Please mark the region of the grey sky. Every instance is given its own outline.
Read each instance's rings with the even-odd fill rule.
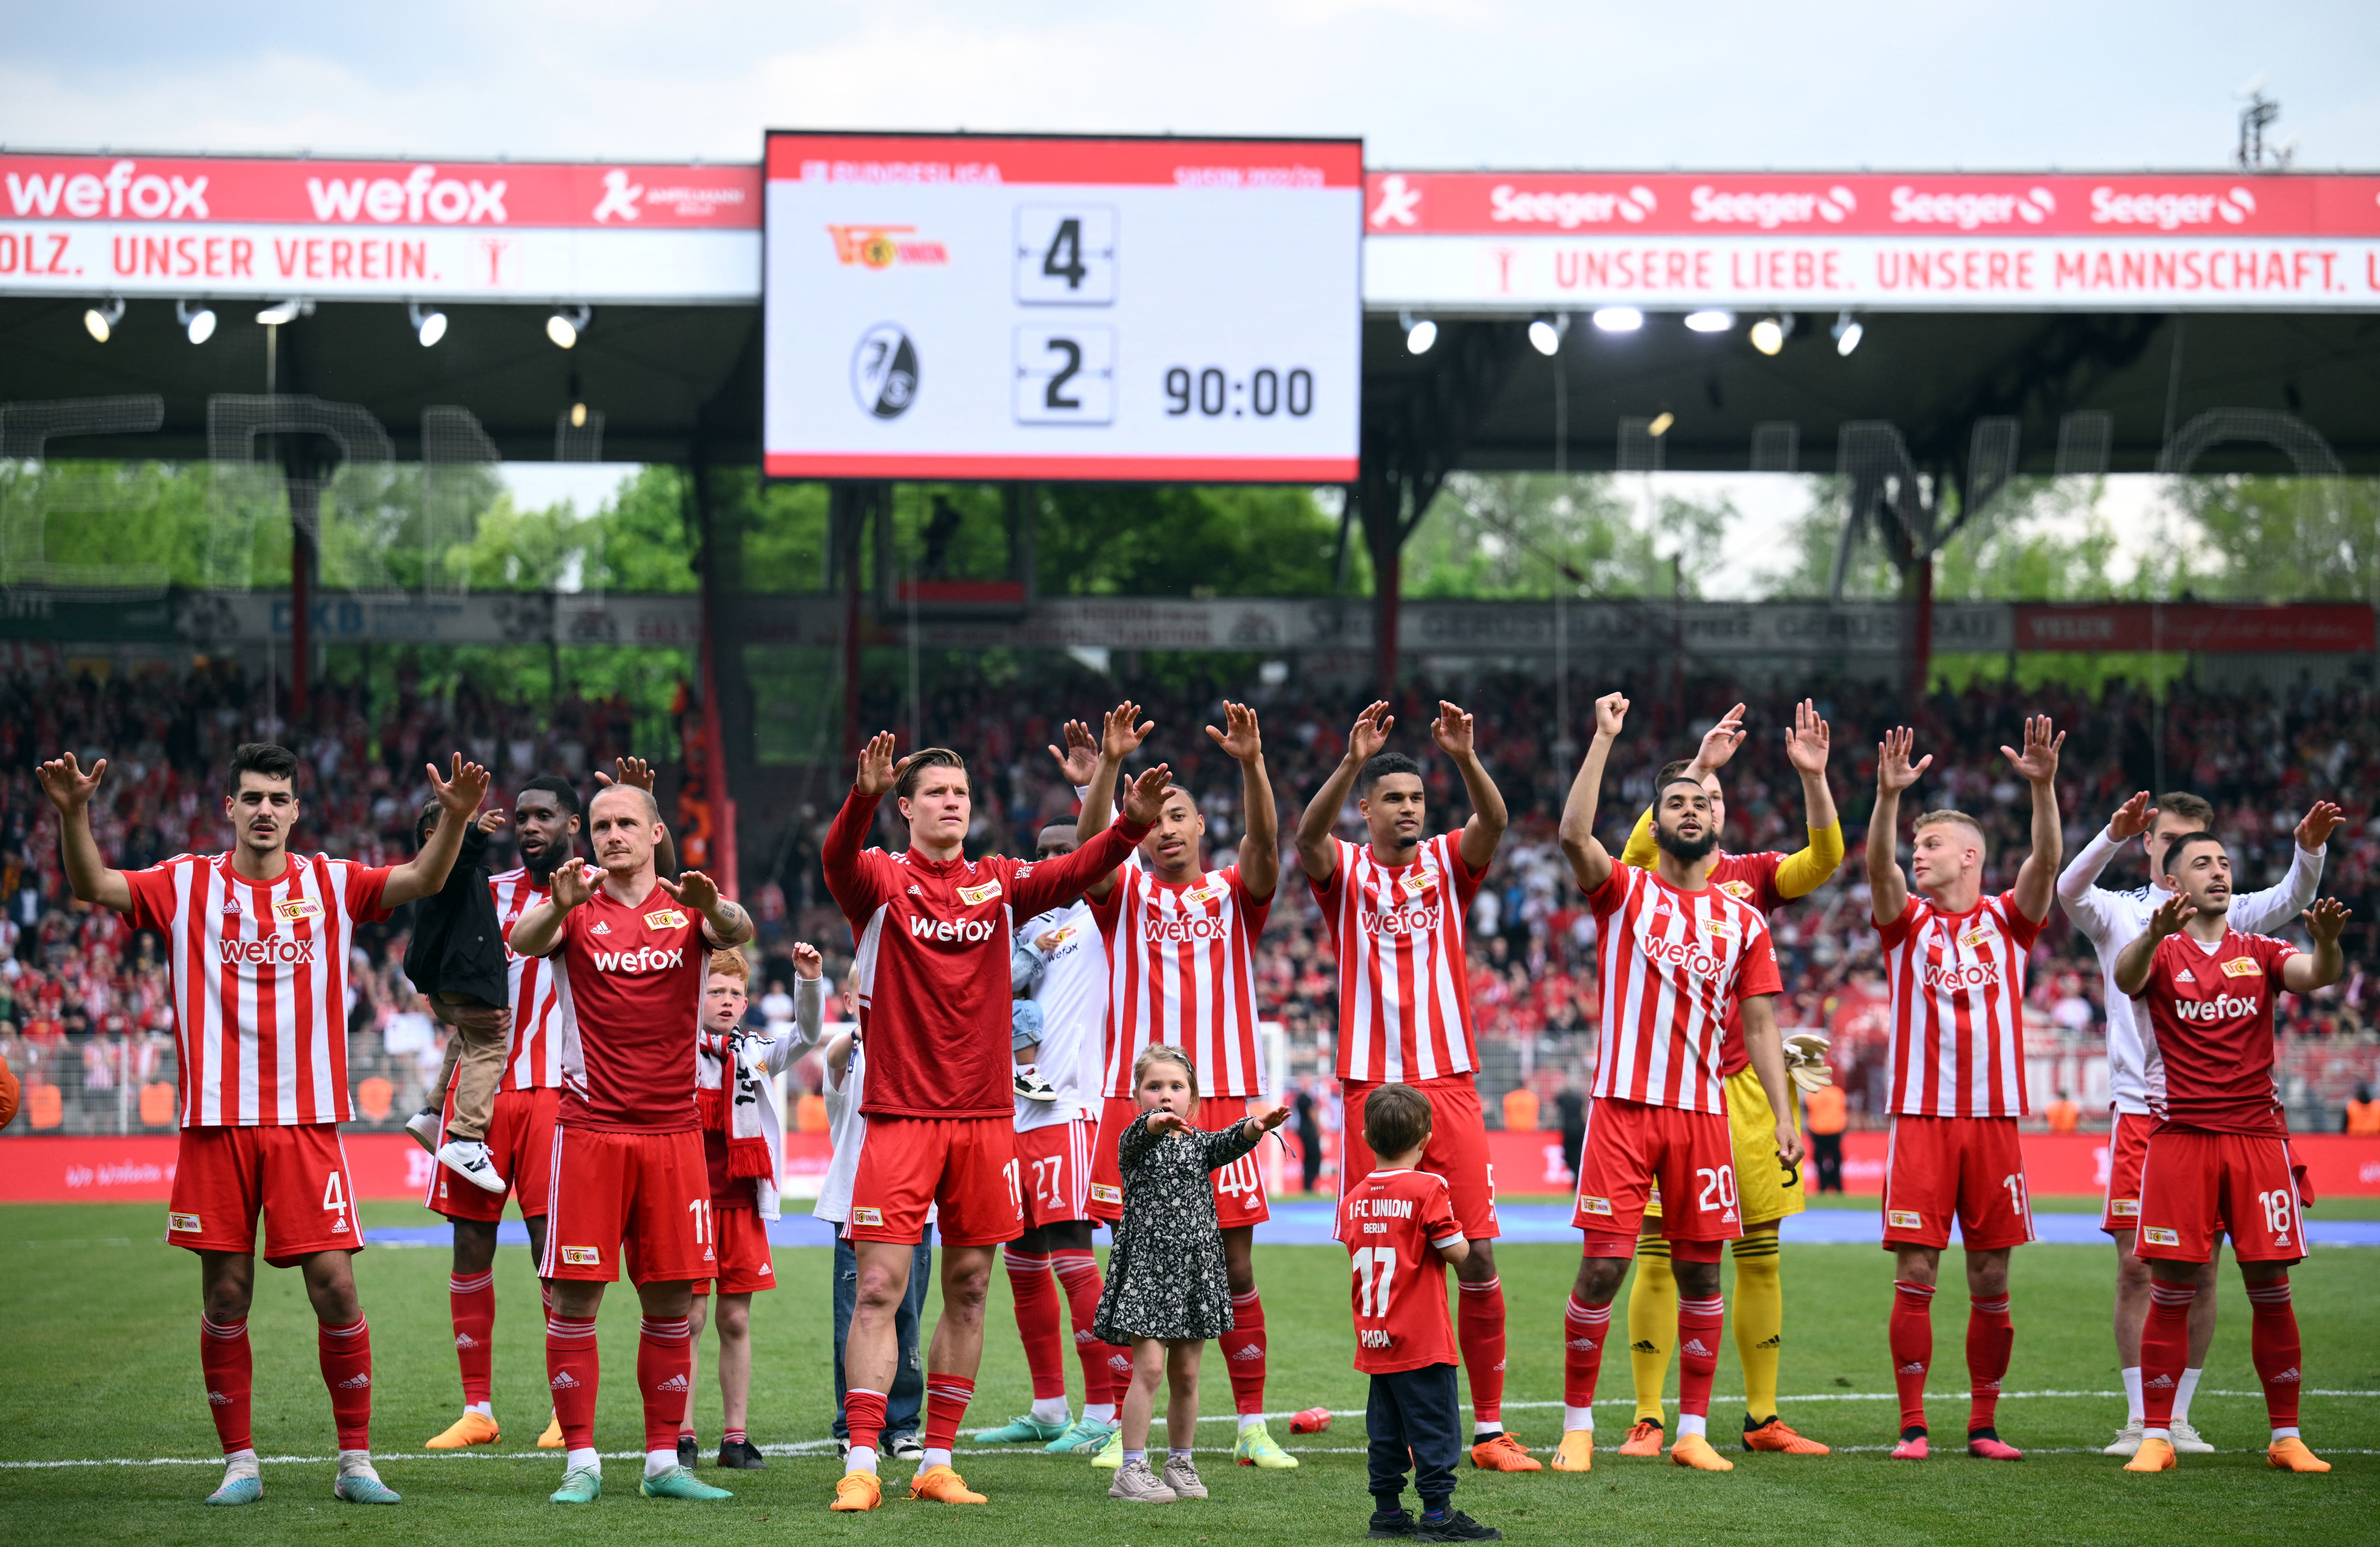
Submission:
[[[1364,135],[1373,165],[2103,168],[2219,166],[2234,140],[2235,88],[2264,71],[2308,168],[2380,167],[2380,5],[2088,3],[1585,5],[1502,0],[1229,0],[1168,6],[1050,3],[831,6],[694,0],[667,7],[598,0],[423,0],[400,7],[227,2],[201,7],[95,0],[69,6],[0,0],[0,142],[13,148],[257,151],[533,157],[756,159],[764,127]]]

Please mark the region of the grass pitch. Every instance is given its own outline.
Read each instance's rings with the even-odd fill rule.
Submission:
[[[494,1407],[505,1431],[499,1446],[460,1456],[431,1456],[419,1447],[460,1408],[447,1315],[447,1253],[434,1250],[368,1250],[357,1276],[374,1329],[375,1441],[383,1477],[406,1496],[394,1509],[359,1508],[334,1502],[327,1402],[315,1366],[312,1318],[293,1274],[261,1272],[250,1330],[257,1358],[255,1420],[267,1495],[248,1509],[210,1510],[198,1504],[219,1477],[196,1358],[197,1263],[163,1244],[153,1205],[19,1206],[0,1210],[0,1326],[6,1326],[7,1375],[0,1381],[0,1537],[10,1542],[742,1542],[779,1537],[1101,1546],[1361,1541],[1368,1503],[1360,1412],[1294,1441],[1274,1424],[1304,1467],[1292,1473],[1259,1474],[1228,1464],[1231,1405],[1220,1358],[1208,1355],[1200,1457],[1213,1497],[1140,1510],[1109,1503],[1107,1476],[1084,1464],[1026,1453],[961,1456],[968,1482],[992,1496],[987,1508],[916,1505],[905,1500],[907,1466],[889,1465],[882,1512],[832,1517],[825,1509],[838,1467],[827,1454],[773,1455],[761,1473],[718,1473],[706,1464],[720,1431],[714,1340],[706,1348],[696,1411],[706,1445],[703,1473],[737,1493],[714,1505],[647,1501],[636,1496],[638,1462],[606,1464],[609,1492],[595,1506],[566,1513],[545,1501],[560,1474],[559,1455],[534,1448],[546,1412],[541,1321],[528,1254],[517,1248],[500,1256]],[[2337,1468],[2326,1477],[2290,1477],[2267,1470],[2263,1408],[2248,1358],[2246,1305],[2228,1266],[2221,1297],[2224,1320],[2193,1417],[2222,1454],[2190,1457],[2177,1473],[2135,1478],[2099,1454],[2124,1414],[2107,1323],[2113,1254],[2105,1247],[2034,1246],[2015,1253],[2013,1296],[2018,1334],[2000,1432],[2030,1453],[2019,1465],[1971,1461],[1955,1441],[1964,1431],[1962,1317],[1955,1296],[1956,1253],[1937,1322],[1937,1393],[1931,1416],[1952,1453],[1918,1467],[1884,1457],[1895,1435],[1885,1324],[1890,1268],[1868,1247],[1790,1245],[1782,1390],[1791,1423],[1841,1450],[1822,1459],[1735,1454],[1738,1468],[1725,1477],[1601,1456],[1591,1475],[1461,1473],[1456,1504],[1512,1541],[1560,1543],[1616,1532],[1667,1541],[2061,1542],[2374,1541],[2380,1517],[2380,1258],[2366,1251],[2325,1250],[2294,1274],[2305,1340],[2308,1441]],[[1270,1405],[1362,1408],[1365,1383],[1350,1368],[1345,1256],[1328,1247],[1262,1247],[1257,1254],[1270,1334]],[[819,1441],[832,1418],[828,1252],[780,1251],[781,1288],[757,1298],[752,1434],[768,1445]],[[1559,1429],[1560,1312],[1576,1254],[1563,1246],[1514,1246],[1499,1253],[1512,1325],[1507,1422],[1541,1451]],[[641,1431],[632,1382],[636,1302],[625,1285],[608,1295],[601,1321],[608,1379],[600,1404],[598,1441],[607,1453],[635,1449]],[[995,1272],[985,1363],[967,1428],[989,1427],[1029,1399],[1002,1275]],[[1608,1447],[1629,1422],[1628,1367],[1617,1349],[1605,1367],[1597,1422]],[[1742,1387],[1731,1345],[1723,1356],[1711,1427],[1722,1440],[1740,1423]],[[370,1226],[422,1223],[409,1205],[366,1205]]]

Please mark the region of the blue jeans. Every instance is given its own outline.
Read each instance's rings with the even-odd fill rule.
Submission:
[[[887,1396],[883,1433],[888,1445],[893,1437],[918,1432],[924,1391],[924,1379],[919,1351],[919,1322],[932,1270],[932,1250],[929,1241],[915,1247],[907,1290],[895,1318],[898,1350],[895,1376]],[[844,1352],[856,1301],[856,1255],[846,1235],[839,1230],[834,1251],[833,1315],[834,1381],[837,1408],[832,1432],[838,1440],[849,1438],[844,1408],[846,1389]]]

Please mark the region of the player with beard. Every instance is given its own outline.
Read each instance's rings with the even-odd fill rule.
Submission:
[[[1888,731],[1877,752],[1877,792],[1864,844],[1873,916],[1881,937],[1892,1024],[1885,1097],[1891,1122],[1882,1203],[1885,1249],[1896,1254],[1895,1297],[1887,1329],[1900,1406],[1900,1437],[1892,1456],[1920,1461],[1929,1455],[1924,1391],[1934,1351],[1930,1309],[1953,1215],[1959,1222],[1971,1299],[1966,1345],[1970,1394],[1969,1454],[2011,1461],[2022,1455],[1997,1435],[1995,1410],[2013,1343],[2008,1287],[2010,1251],[2034,1239],[2016,1123],[2029,1112],[2022,1027],[2026,962],[2049,912],[2063,844],[2055,779],[2063,737],[2045,716],[2025,722],[2023,748],[2000,750],[2031,788],[2032,847],[2010,889],[1989,897],[1981,890],[1985,844],[1980,822],[1959,810],[1933,810],[1915,818],[1908,878],[1898,864],[1899,800],[1932,763],[1931,755],[1912,763],[1912,731]]]
[[[1499,1232],[1485,1121],[1475,1084],[1477,1059],[1466,961],[1468,913],[1509,821],[1505,804],[1476,753],[1473,716],[1446,701],[1430,727],[1433,743],[1462,777],[1472,813],[1459,832],[1425,838],[1427,796],[1417,763],[1384,748],[1395,720],[1378,701],[1357,716],[1342,762],[1305,807],[1296,834],[1299,858],[1330,929],[1339,973],[1338,1076],[1345,1104],[1340,1176],[1342,1199],[1370,1173],[1375,1159],[1364,1140],[1363,1106],[1370,1092],[1390,1082],[1408,1084],[1427,1096],[1434,1117],[1421,1168],[1445,1178],[1470,1250],[1454,1267],[1458,1287],[1457,1341],[1474,1407],[1471,1462],[1482,1470],[1536,1471],[1544,1465],[1503,1430],[1500,1414],[1506,1360],[1506,1312],[1492,1242]],[[1351,794],[1367,828],[1367,843],[1337,840],[1332,829]]]
[[[1187,1051],[1200,1079],[1196,1126],[1217,1131],[1245,1120],[1250,1099],[1266,1094],[1254,988],[1254,946],[1267,922],[1280,876],[1277,816],[1256,713],[1244,705],[1225,703],[1226,729],[1206,728],[1208,738],[1241,767],[1244,832],[1236,864],[1208,871],[1203,852],[1207,823],[1197,800],[1184,788],[1167,788],[1156,826],[1139,845],[1139,864],[1127,864],[1089,888],[1088,899],[1108,949],[1110,1000],[1106,1095],[1092,1178],[1122,1197],[1117,1141],[1140,1112],[1133,1088],[1136,1062],[1150,1046],[1170,1045]],[[1270,1217],[1260,1170],[1252,1153],[1225,1165],[1212,1176],[1233,1325],[1219,1341],[1225,1355],[1238,1418],[1234,1461],[1263,1469],[1290,1469],[1299,1465],[1270,1435],[1264,1418],[1269,1338],[1253,1266],[1254,1227]],[[1098,767],[1086,793],[1081,820],[1089,828],[1103,823],[1123,763],[1155,727],[1127,702],[1106,716]],[[1093,1211],[1111,1225],[1121,1217],[1122,1205],[1094,1201]],[[1122,1461],[1121,1431],[1099,1461]]]
[[[1744,1449],[1802,1456],[1828,1454],[1828,1446],[1800,1435],[1778,1416],[1777,1393],[1783,1319],[1779,1229],[1782,1219],[1804,1209],[1803,1169],[1778,1164],[1771,1141],[1776,1120],[1743,1045],[1740,1016],[1730,1015],[1723,1063],[1744,1233],[1730,1246],[1736,1271],[1734,1336],[1745,1379]],[[1845,854],[1842,830],[1826,775],[1830,731],[1807,699],[1795,707],[1795,723],[1786,733],[1787,758],[1801,777],[1809,843],[1800,852],[1742,854],[1714,850],[1700,863],[1700,878],[1769,915],[1788,900],[1805,896],[1832,876]],[[1648,1205],[1646,1228],[1639,1241],[1627,1312],[1637,1419],[1620,1454],[1657,1456],[1663,1446],[1662,1391],[1671,1356],[1679,1295],[1655,1204]],[[1710,830],[1714,838],[1725,828],[1726,806],[1718,774],[1744,740],[1739,703],[1706,735],[1694,759],[1664,766],[1658,783],[1680,776],[1699,780],[1710,798]],[[1648,806],[1631,837],[1621,863],[1646,868],[1657,863],[1652,812]],[[1824,1080],[1813,1045],[1798,1036],[1788,1045],[1789,1070],[1797,1078]]]
[[[41,765],[37,776],[60,817],[62,867],[78,900],[126,914],[133,927],[160,935],[171,968],[181,1104],[167,1241],[198,1253],[202,1272],[201,1372],[228,1469],[210,1505],[251,1505],[263,1494],[251,1430],[252,1358],[247,1325],[254,1290],[255,1231],[261,1213],[268,1265],[298,1268],[318,1323],[318,1354],[338,1438],[337,1499],[357,1504],[397,1504],[370,1460],[372,1350],[354,1277],[352,1255],[364,1245],[338,1124],[350,1118],[345,976],[357,925],[442,889],[489,780],[485,769],[454,755],[450,779],[426,768],[442,818],[412,861],[386,869],[288,852],[300,816],[297,755],[277,744],[245,743],[233,755],[223,814],[237,827],[235,848],[218,856],[179,855],[135,874],[107,867],[91,832],[88,808],[107,770],[103,758],[85,775],[72,753]]]
[[[1700,1470],[1732,1470],[1706,1440],[1706,1418],[1725,1314],[1718,1267],[1721,1244],[1742,1234],[1723,1063],[1730,1022],[1735,1022],[1774,1120],[1770,1131],[1776,1160],[1792,1167],[1803,1156],[1773,1006],[1781,987],[1765,917],[1758,909],[1706,880],[1706,864],[1718,844],[1709,792],[1700,779],[1680,774],[1659,783],[1653,793],[1658,859],[1652,870],[1616,863],[1593,833],[1605,767],[1630,703],[1617,692],[1597,701],[1597,731],[1565,807],[1559,840],[1598,924],[1597,965],[1601,1001],[1596,1080],[1581,1157],[1572,1225],[1583,1231],[1583,1256],[1565,1314],[1564,1432],[1553,1463],[1556,1470],[1591,1470],[1594,1396],[1615,1293],[1635,1250],[1645,1205],[1657,1187],[1665,1203],[1661,1222],[1679,1287],[1680,1416],[1672,1463]]]
[[[533,1264],[543,1259],[552,1154],[563,1074],[560,997],[551,962],[514,952],[506,946],[511,1040],[486,1139],[499,1176],[505,1178],[528,1235]],[[450,1185],[448,1168],[440,1166],[433,1176],[424,1205],[450,1220],[453,1238],[449,1306],[465,1401],[463,1415],[425,1446],[438,1451],[493,1444],[501,1437],[492,1403],[492,1338],[496,1308],[493,1266],[506,1191]],[[522,866],[488,877],[499,925],[507,942],[522,912],[550,899],[553,869],[575,858],[583,814],[577,789],[565,779],[544,775],[526,782],[516,793],[510,817]],[[655,773],[643,759],[621,758],[617,781],[650,792]],[[407,1128],[430,1147],[445,1122],[441,1110],[431,1106],[409,1120]],[[540,1448],[563,1448],[560,1419],[552,1416],[538,1442]],[[674,849],[665,836],[658,867],[664,874],[675,874]],[[452,1094],[443,1076],[432,1089]],[[450,1045],[446,1070],[451,1073],[455,1048]]]
[[[2324,900],[2303,914],[2313,951],[2231,925],[2230,862],[2222,842],[2204,831],[2176,836],[2164,852],[2165,878],[2174,892],[2155,910],[2144,932],[2117,955],[2113,981],[2147,1016],[2148,1087],[2156,1120],[2147,1138],[2138,1221],[2139,1251],[2153,1274],[2152,1306],[2142,1335],[2145,1432],[2126,1470],[2153,1473],[2177,1466],[2170,1420],[2190,1344],[2190,1315],[2204,1265],[2214,1261],[2220,1235],[2229,1235],[2252,1311],[2251,1356],[2265,1394],[2270,1427],[2269,1467],[2314,1474],[2331,1469],[2305,1445],[2298,1429],[2302,1351],[2289,1285],[2289,1268],[2305,1256],[2301,1192],[2274,1079],[2276,999],[2283,989],[2301,996],[2337,982],[2344,965],[2338,939],[2349,914],[2336,900]]]

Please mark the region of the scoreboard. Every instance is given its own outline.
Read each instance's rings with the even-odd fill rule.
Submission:
[[[877,135],[777,132],[768,136],[765,168],[765,469],[772,477],[1126,479],[1352,482],[1358,462],[1363,171],[1360,141]]]

